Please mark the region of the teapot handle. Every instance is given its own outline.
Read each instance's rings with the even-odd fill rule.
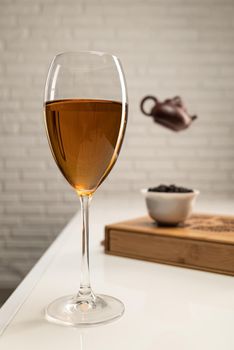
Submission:
[[[153,100],[155,102],[155,106],[158,102],[157,98],[156,98],[153,96],[146,96],[146,98],[145,96],[141,102],[140,107],[140,108],[143,114],[148,115],[146,116],[150,116],[152,115],[151,112],[146,112],[143,107],[144,107],[144,103],[148,100]]]

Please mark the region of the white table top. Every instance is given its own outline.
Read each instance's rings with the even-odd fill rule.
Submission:
[[[108,198],[100,197],[94,198],[91,210],[91,278],[94,291],[116,296],[124,302],[126,309],[124,316],[115,322],[106,325],[86,328],[71,328],[48,323],[44,318],[43,308],[51,301],[60,296],[74,293],[78,290],[81,249],[79,229],[80,218],[78,214],[68,225],[59,237],[0,310],[0,350],[7,350],[67,349],[72,350],[113,350],[118,349],[151,350],[210,350],[234,350],[234,281],[232,277],[119,257],[105,255],[100,244],[103,234],[103,225],[145,214],[143,198],[126,195],[125,198],[116,197]],[[198,202],[198,209],[207,212],[211,212],[233,214],[234,201],[222,201],[218,200],[207,203]]]

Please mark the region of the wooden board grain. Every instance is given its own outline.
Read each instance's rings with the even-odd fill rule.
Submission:
[[[145,217],[106,226],[105,231],[105,253],[110,254],[169,264],[186,267],[227,274],[234,275],[234,217],[226,216],[215,216],[200,214],[195,215],[182,226],[178,227],[158,227],[149,217]]]

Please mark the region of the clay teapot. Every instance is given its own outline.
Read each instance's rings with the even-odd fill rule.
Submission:
[[[148,116],[152,116],[155,122],[168,128],[174,131],[179,131],[188,128],[191,124],[198,116],[191,116],[189,115],[185,106],[181,98],[177,96],[171,99],[167,99],[161,103],[155,96],[145,96],[141,102],[140,108],[143,113]],[[149,100],[154,101],[154,105],[150,112],[145,111],[144,106],[145,102]]]

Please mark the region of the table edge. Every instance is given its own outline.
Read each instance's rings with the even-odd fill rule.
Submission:
[[[76,217],[76,213],[72,218],[57,237],[51,244],[38,261],[29,272],[11,295],[2,306],[0,309],[0,336],[2,335],[7,327],[16,315],[40,279],[42,275],[49,266],[56,254],[56,253],[63,244],[66,239],[66,234],[74,223]]]

